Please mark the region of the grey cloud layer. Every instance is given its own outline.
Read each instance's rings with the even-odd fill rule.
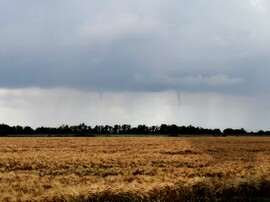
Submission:
[[[0,5],[0,87],[7,88],[40,87],[44,88],[63,87],[97,91],[160,91],[165,90],[188,91],[212,91],[224,93],[263,93],[268,92],[268,79],[270,75],[270,60],[267,55],[270,50],[270,34],[269,13],[270,3],[262,0],[217,1],[203,0],[190,1],[186,0],[163,1],[159,0],[137,1],[126,1],[122,0],[112,1],[75,1],[70,0],[60,1],[9,1],[1,0]]]

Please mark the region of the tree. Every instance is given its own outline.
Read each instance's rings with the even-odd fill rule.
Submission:
[[[113,130],[113,134],[118,134],[122,133],[122,127],[121,126],[116,124],[115,126],[114,124]]]
[[[241,134],[242,135],[247,133],[243,128],[239,129],[236,129],[228,128],[223,131],[224,135],[240,135]]]
[[[167,127],[167,133],[171,136],[177,136],[179,132],[179,127],[176,125],[174,124]]]
[[[145,125],[138,125],[137,129],[137,133],[140,134],[145,134],[149,133],[148,127]]]
[[[166,124],[162,124],[160,127],[160,131],[159,129],[160,134],[167,134],[168,132],[168,126]]]
[[[34,131],[30,126],[26,126],[25,128],[24,126],[23,133],[24,134],[33,134],[34,132]]]
[[[103,128],[102,134],[112,134],[113,130],[113,127],[108,125],[104,125],[106,126],[104,127]]]
[[[11,127],[5,124],[0,124],[0,135],[7,135],[12,133]]]
[[[124,124],[123,126],[122,124],[122,130],[123,134],[130,134],[131,132],[131,125]]]

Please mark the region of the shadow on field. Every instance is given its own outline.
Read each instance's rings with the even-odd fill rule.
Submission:
[[[209,156],[212,160],[205,168],[200,169],[202,180],[187,188],[181,184],[176,184],[173,190],[174,197],[180,197],[180,195],[175,196],[176,193],[180,193],[184,197],[180,200],[189,201],[266,201],[270,201],[270,169],[269,165],[270,157],[270,138],[240,137],[207,137],[203,138],[189,138],[188,141],[193,154],[205,155]],[[165,201],[176,201],[167,198]],[[202,164],[204,160],[202,157]]]
[[[263,202],[270,201],[270,186],[269,165],[268,161],[270,154],[269,145],[270,139],[262,140],[254,138],[215,137],[177,138],[168,138],[170,146],[158,152],[165,158],[158,160],[163,163],[165,159],[173,159],[172,163],[180,169],[186,169],[189,173],[186,178],[190,178],[190,182],[185,183],[175,180],[174,184],[154,187],[150,189],[144,190],[127,191],[126,189],[107,189],[97,193],[92,194],[88,196],[79,196],[69,200],[84,201],[110,201],[114,202],[127,201],[144,201],[148,202],[161,201],[167,202],[190,201],[246,201],[256,202],[261,201]],[[150,142],[145,144],[154,149],[157,145]],[[183,147],[179,147],[180,142]]]

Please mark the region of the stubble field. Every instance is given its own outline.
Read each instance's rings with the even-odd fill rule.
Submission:
[[[187,138],[157,137],[96,137],[92,138],[0,138],[0,201],[248,201],[270,201],[270,137],[191,137]]]

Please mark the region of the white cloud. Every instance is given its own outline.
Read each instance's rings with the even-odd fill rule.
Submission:
[[[264,13],[266,12],[265,1],[266,0],[250,0],[250,4],[256,9],[261,12]]]
[[[20,89],[12,90],[4,89],[0,90],[0,123],[6,123],[12,125],[29,125],[33,127],[44,126],[59,126],[62,124],[78,124],[83,122],[89,125],[104,124],[131,124],[135,126],[139,124],[156,125],[164,123],[169,124],[186,125],[190,125],[214,128],[218,127],[223,129],[228,127],[237,128],[243,127],[249,130],[253,130],[264,129],[269,130],[269,121],[270,111],[269,96],[265,96],[258,98],[254,98],[239,96],[224,95],[216,93],[181,93],[178,95],[172,91],[152,93],[116,93],[106,92],[101,95],[95,92],[86,92],[67,89],[56,89],[46,90],[45,89]]]
[[[202,85],[219,86],[227,86],[236,85],[241,83],[245,81],[244,80],[240,78],[234,77],[230,77],[226,75],[222,74],[215,74],[217,75],[209,76],[204,76],[200,75],[196,76],[188,76],[183,78],[181,82],[182,84],[187,85]]]
[[[0,90],[0,106],[1,111],[0,118],[0,122],[17,125],[15,124],[38,126],[42,125],[49,126],[58,126],[64,123],[71,124],[77,124],[81,122],[84,122],[90,125],[103,124],[116,124],[127,123],[135,125],[140,124],[156,124],[164,122],[172,121],[172,117],[173,109],[171,105],[171,98],[161,98],[159,93],[116,93],[106,92],[101,94],[97,92],[91,92],[79,91],[68,89],[53,89],[49,90],[43,89],[31,88],[29,89],[16,89],[12,90],[4,89]]]

